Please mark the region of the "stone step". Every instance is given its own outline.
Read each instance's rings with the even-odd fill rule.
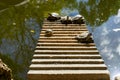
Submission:
[[[53,24],[59,25],[57,24],[63,24],[59,21],[52,22],[46,21],[42,23],[45,24],[50,24],[48,25]],[[71,22],[70,26],[71,24],[74,25],[80,25],[80,24],[72,24]],[[86,24],[82,24],[81,25],[85,25]],[[65,25],[65,24],[64,23],[64,25]]]
[[[60,21],[50,22],[46,21],[42,23],[45,24],[61,24],[61,22]]]
[[[101,59],[101,56],[98,54],[51,54],[47,53],[49,54],[34,54],[33,57],[35,59],[41,59],[39,58],[44,59]]]
[[[62,34],[53,34],[52,37],[74,37],[80,34],[64,34],[60,33]],[[39,37],[42,37],[46,35],[43,33],[39,35],[41,36]]]
[[[43,40],[75,40],[78,41],[74,38],[76,37],[61,37],[57,36],[59,37],[55,37],[51,36],[53,37],[41,37],[38,39]]]
[[[37,45],[40,46],[84,46],[82,47],[87,46],[91,47],[89,46],[95,46],[95,44],[93,43],[39,43],[38,41]]]
[[[62,24],[60,20],[52,22],[46,20],[46,21],[43,22],[43,24],[56,24],[57,25],[58,24]],[[86,24],[82,24],[80,25],[84,25]],[[74,25],[76,25],[75,23]]]
[[[62,25],[64,26],[43,26],[42,29],[87,29],[87,27],[83,26],[68,26]]]
[[[94,46],[89,47],[87,46],[66,46],[68,47],[64,46],[36,46],[36,49],[39,50],[47,50],[45,49],[50,50],[96,50],[98,49]]]
[[[88,33],[88,30],[86,29],[52,29],[52,31],[87,31]],[[47,29],[42,29],[42,31],[45,31],[49,29]]]
[[[66,26],[66,24],[54,24],[50,23],[52,24],[43,24],[43,26],[52,26],[50,27],[55,26]],[[79,25],[81,24],[67,24],[67,26],[76,26],[74,27],[81,26],[79,27],[83,26],[86,27],[86,25],[84,24]]]
[[[58,25],[62,26],[61,25],[69,26],[67,25],[73,25],[77,26],[86,25],[84,24],[72,24],[74,23],[68,24],[62,24],[61,22],[57,22],[53,23],[53,22],[48,23],[50,22],[46,22],[42,25],[46,26],[49,25],[53,26]]]
[[[84,32],[88,32],[87,28],[85,24],[80,25],[78,24],[71,24],[65,25],[67,24],[62,24],[59,22],[50,22],[47,21],[43,22],[42,30],[37,44],[33,58],[31,62],[30,69],[28,73],[28,80],[110,80],[109,73],[106,66],[97,49],[95,46],[95,43],[81,43],[76,40],[75,37],[80,34]],[[51,37],[47,37],[45,36],[45,32],[47,29],[51,29],[53,30],[53,34]]]
[[[53,31],[53,34],[80,34],[84,32],[85,31]],[[45,31],[41,31],[40,35],[41,34],[45,34]],[[88,32],[87,30],[86,32]]]
[[[107,69],[105,65],[103,64],[32,64],[30,67],[31,70],[106,70]]]
[[[51,22],[48,21],[44,21],[46,22],[43,22],[43,24],[57,24],[55,25],[59,24],[63,24],[59,21]],[[79,24],[75,24],[73,25],[77,25]],[[83,25],[85,24],[80,24]]]
[[[109,73],[107,70],[30,70],[28,73],[28,80],[110,80]]]
[[[32,64],[102,64],[105,62],[101,59],[33,59],[32,62]]]
[[[54,54],[52,53],[57,54],[99,54],[98,50],[35,50],[35,54],[48,54],[46,53],[52,54],[50,53]]]
[[[52,39],[53,40],[45,39],[39,39],[38,42],[43,43],[77,43],[79,41],[75,40],[60,40],[56,39],[58,40]]]
[[[59,36],[55,37],[51,36],[51,37],[42,36],[38,38],[41,39],[48,39],[46,40],[52,39],[57,40],[55,39],[67,40],[65,39],[72,40],[77,40],[75,38],[77,37],[75,36],[67,36],[69,37],[65,36],[67,37],[62,36],[62,37]],[[54,35],[54,34],[53,33],[53,35]]]

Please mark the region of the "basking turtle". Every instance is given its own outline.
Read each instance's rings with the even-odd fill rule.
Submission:
[[[48,16],[47,20],[51,21],[55,21],[60,19],[60,15],[57,13],[48,13],[49,16]]]
[[[84,21],[84,17],[81,15],[77,15],[73,17],[72,20],[73,24],[84,24],[85,22]]]
[[[45,36],[48,37],[52,36],[53,35],[53,31],[51,29],[47,29],[45,32]]]
[[[81,33],[81,34],[76,36],[75,39],[79,40],[78,41],[78,42],[85,43],[93,43],[93,40],[91,36],[92,36],[92,33],[86,32],[85,32]]]
[[[72,18],[68,16],[63,16],[65,17],[61,17],[61,23],[64,24],[72,24]]]

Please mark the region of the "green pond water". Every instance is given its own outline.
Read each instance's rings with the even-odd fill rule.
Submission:
[[[93,37],[96,45],[110,72],[110,74],[111,80],[113,80],[116,75],[120,74],[120,0],[29,0],[29,2],[23,5],[15,7],[16,6],[7,6],[11,3],[9,1],[8,4],[4,4],[4,7],[2,7],[1,6],[0,9],[4,9],[2,8],[7,7],[9,8],[1,12],[0,13],[0,58],[11,68],[13,72],[14,80],[27,80],[27,73],[29,69],[28,68],[30,64],[39,36],[43,20],[48,14],[50,12],[56,12],[60,14],[61,15],[66,15],[73,16],[77,14],[82,14],[85,18],[87,27],[90,32],[93,33]],[[3,6],[3,2],[1,0],[0,2],[0,6],[2,5]]]

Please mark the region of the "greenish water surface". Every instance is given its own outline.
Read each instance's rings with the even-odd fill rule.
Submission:
[[[21,2],[25,0],[0,0],[0,10],[4,9],[8,7],[12,6]]]
[[[114,76],[120,74],[120,34],[120,1],[118,0],[67,0],[29,0],[29,2],[24,5],[18,6],[17,7],[11,6],[7,6],[9,5],[19,3],[14,0],[13,1],[13,3],[9,2],[9,0],[3,0],[1,1],[0,2],[0,9],[3,9],[9,7],[9,8],[4,11],[0,13],[0,58],[2,58],[5,63],[11,68],[13,72],[14,80],[27,80],[27,73],[29,69],[28,68],[30,64],[32,57],[33,56],[37,41],[39,37],[40,32],[43,20],[48,14],[50,12],[57,12],[62,15],[66,15],[73,16],[78,13],[84,16],[86,20],[86,24],[90,32],[93,33],[94,40],[99,51],[103,59],[104,59],[109,71],[110,71],[111,80],[113,80]]]

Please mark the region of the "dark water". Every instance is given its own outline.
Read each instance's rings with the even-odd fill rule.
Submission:
[[[0,0],[0,10],[4,9],[8,7],[19,3],[25,0]]]
[[[105,61],[105,63],[107,66],[111,76],[111,80],[113,80],[114,76],[120,74],[120,1],[118,0],[69,0],[30,0],[30,2],[24,5],[15,7],[11,6],[10,7],[10,8],[5,11],[0,13],[0,58],[2,58],[5,63],[9,65],[9,66],[13,71],[14,79],[17,80],[27,80],[27,73],[34,51],[39,35],[44,17],[46,17],[49,11],[50,12],[57,12],[61,14],[62,15],[67,15],[74,16],[74,15],[79,13],[85,17],[87,26],[88,26],[89,31],[93,33],[93,36],[97,47],[100,53]]]

